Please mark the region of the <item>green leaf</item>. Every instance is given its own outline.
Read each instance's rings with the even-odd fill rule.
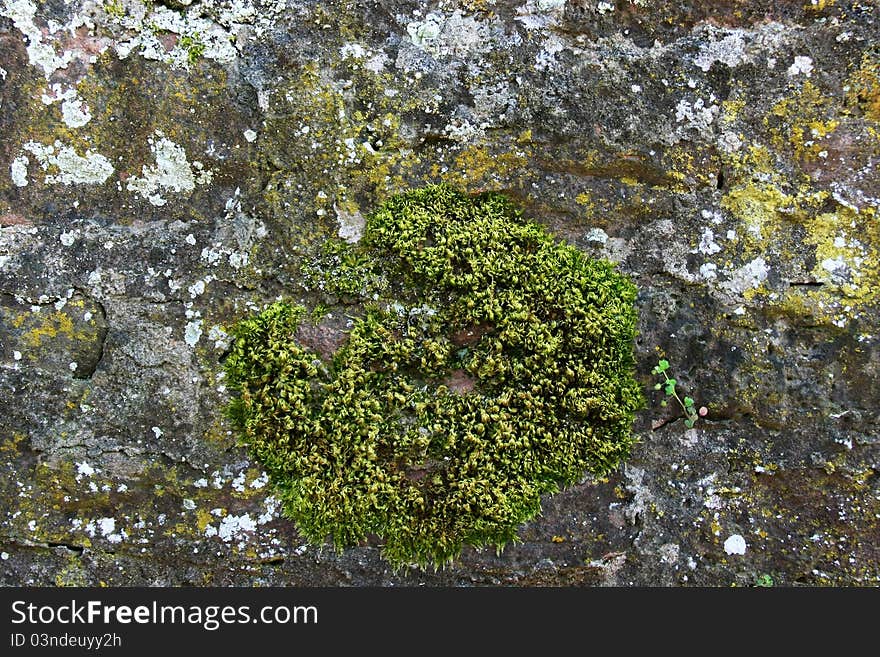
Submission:
[[[662,372],[666,371],[669,367],[670,365],[668,361],[666,360],[660,360],[657,367],[658,371],[658,372]]]
[[[662,388],[662,384],[660,383],[658,383],[654,385],[654,389],[656,390],[660,390]]]
[[[667,402],[666,400],[662,400],[660,403],[661,407],[665,407],[667,406]]]
[[[684,421],[684,423],[686,427],[691,428],[695,425],[695,421],[689,418]]]
[[[694,405],[694,400],[688,396],[684,396],[684,402],[685,406],[690,407]]]
[[[673,383],[671,384],[667,384],[665,389],[665,393],[670,396],[672,396],[675,392],[675,384]]]

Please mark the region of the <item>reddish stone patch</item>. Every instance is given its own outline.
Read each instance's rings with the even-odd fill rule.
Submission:
[[[87,75],[92,67],[92,60],[96,58],[110,46],[112,42],[109,38],[96,36],[89,33],[88,27],[80,26],[73,35],[67,34],[52,38],[51,42],[57,53],[71,52],[74,56],[67,66],[54,72],[51,78],[52,82],[61,82],[71,85],[75,85]]]
[[[7,213],[9,214],[0,215],[0,225],[4,226],[25,225],[31,225],[31,222],[21,215],[16,213]]]
[[[171,52],[176,46],[180,37],[177,34],[169,32],[170,33],[165,33],[158,36],[158,40],[160,41],[167,52]]]
[[[463,371],[459,369],[452,372],[443,382],[451,391],[461,394],[465,394],[474,390],[476,384],[475,380]]]
[[[458,331],[450,336],[450,340],[457,346],[471,346],[475,344],[494,327],[487,324],[479,324]]]
[[[82,26],[76,30],[74,35],[62,41],[62,51],[70,50],[75,51],[79,54],[94,55],[99,55],[110,45],[111,41],[105,37],[97,37],[89,33],[89,28]]]
[[[417,467],[406,468],[404,475],[407,479],[407,480],[415,482],[424,479],[428,472],[427,468]]]
[[[331,319],[324,319],[316,325],[305,320],[298,328],[295,337],[300,344],[319,353],[323,359],[329,360],[333,355],[346,340],[347,336],[340,321],[335,321]]]
[[[398,469],[401,469],[405,478],[411,482],[419,482],[425,479],[428,475],[432,475],[436,473],[444,467],[444,462],[435,459],[429,458],[421,463],[412,465],[400,464],[396,464]]]
[[[867,176],[861,177],[858,172],[871,169],[871,153],[863,147],[870,135],[857,129],[850,130],[841,127],[819,142],[825,152],[826,157],[811,159],[803,162],[803,168],[813,181],[827,183],[850,180],[859,177],[858,182],[863,192],[870,196],[880,192],[878,181]],[[861,209],[866,203],[854,198],[851,202]]]

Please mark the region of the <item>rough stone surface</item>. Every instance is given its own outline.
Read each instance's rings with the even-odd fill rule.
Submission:
[[[877,585],[880,581],[880,216],[880,13],[875,3],[842,0],[662,3],[654,1],[526,0],[389,1],[205,0],[189,2],[3,0],[0,4],[0,516],[0,583],[11,585],[661,585]],[[227,328],[242,315],[281,295],[327,311],[320,326],[303,338],[332,351],[345,329],[345,301],[310,288],[299,272],[328,236],[356,241],[364,215],[395,191],[442,180],[472,192],[503,190],[563,239],[617,263],[640,287],[639,371],[649,399],[634,428],[640,440],[629,461],[604,480],[589,480],[546,499],[541,516],[520,529],[521,542],[497,553],[469,549],[447,570],[392,572],[373,543],[338,553],[305,545],[285,518],[262,471],[237,444],[220,412],[228,397],[221,375]],[[652,367],[666,357],[681,389],[710,411],[691,430],[653,388]]]

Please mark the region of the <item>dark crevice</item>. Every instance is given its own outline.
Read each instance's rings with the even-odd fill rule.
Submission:
[[[284,563],[285,557],[281,555],[274,556],[268,557],[258,560],[258,563],[262,565],[276,565]]]
[[[94,304],[98,308],[99,318],[96,318],[97,330],[97,355],[89,361],[84,363],[82,368],[78,368],[74,374],[74,378],[84,380],[91,379],[104,357],[105,345],[109,328],[107,320],[107,313],[103,303],[89,296],[84,289],[74,288],[76,292]]]
[[[29,297],[12,292],[0,290],[0,296],[10,298],[15,305],[25,305],[43,307],[53,305],[66,297],[55,296],[41,300],[34,300]]]
[[[447,135],[440,132],[435,132],[427,132],[422,135],[419,145],[421,147],[428,147],[436,145],[441,145],[453,143],[453,139]]]
[[[72,552],[74,552],[81,555],[84,551],[84,547],[79,545],[70,544],[61,542],[47,542],[47,547],[52,548],[60,547]]]
[[[814,280],[808,280],[804,281],[789,281],[788,283],[790,287],[821,287],[825,284],[823,282]]]
[[[652,421],[651,427],[653,431],[657,431],[663,427],[680,419],[679,417],[671,417],[660,420]]]

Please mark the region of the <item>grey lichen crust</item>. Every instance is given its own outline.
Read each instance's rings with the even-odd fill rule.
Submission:
[[[287,512],[307,538],[320,545],[328,534],[340,551],[378,534],[384,555],[397,567],[409,564],[443,566],[459,554],[463,544],[502,546],[515,540],[518,527],[538,514],[542,495],[576,483],[587,472],[604,476],[630,453],[634,412],[643,402],[640,383],[634,378],[635,287],[608,262],[590,259],[573,246],[555,241],[540,225],[525,221],[500,194],[470,198],[447,186],[432,186],[393,197],[368,217],[362,243],[343,254],[350,276],[366,281],[368,305],[328,363],[295,341],[305,308],[278,302],[236,326],[226,368],[228,383],[241,393],[229,410],[251,454],[266,468]]]

